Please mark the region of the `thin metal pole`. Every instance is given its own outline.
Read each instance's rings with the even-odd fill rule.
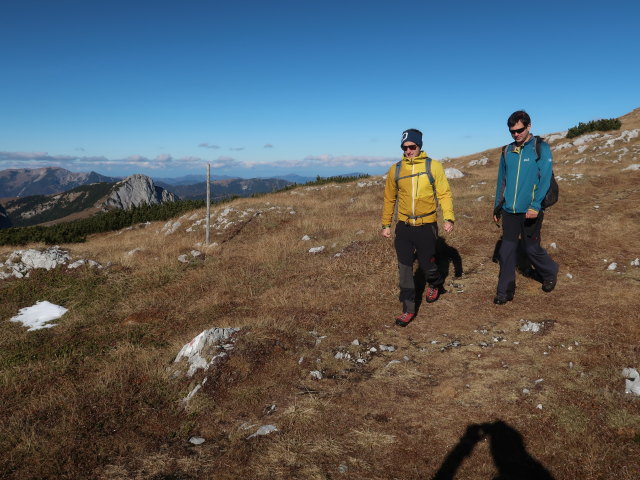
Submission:
[[[206,199],[206,231],[205,244],[209,246],[210,240],[210,165],[208,162],[207,166]]]

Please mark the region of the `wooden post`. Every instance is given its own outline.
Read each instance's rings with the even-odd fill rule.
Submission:
[[[209,246],[210,240],[210,165],[208,162],[207,167],[207,171],[206,194],[206,228],[205,245]]]

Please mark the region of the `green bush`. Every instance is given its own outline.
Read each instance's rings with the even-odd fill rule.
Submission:
[[[621,123],[619,119],[615,118],[603,119],[591,121],[587,123],[580,122],[577,126],[570,128],[567,133],[566,138],[574,138],[589,132],[602,131],[619,130],[621,127]]]

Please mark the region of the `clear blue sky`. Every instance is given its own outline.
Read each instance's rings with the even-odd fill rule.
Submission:
[[[57,165],[73,171],[93,170],[110,176],[142,173],[162,178],[203,172],[208,161],[216,174],[249,177],[278,174],[327,175],[354,172],[381,173],[400,157],[400,132],[411,127],[424,131],[424,149],[434,158],[452,157],[496,147],[510,141],[505,122],[511,112],[524,107],[531,115],[535,134],[564,130],[582,121],[620,116],[640,106],[640,38],[638,34],[639,2],[513,1],[302,1],[1,0],[0,13],[0,169]]]

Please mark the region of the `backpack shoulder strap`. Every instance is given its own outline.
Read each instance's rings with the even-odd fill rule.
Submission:
[[[431,184],[434,188],[435,180],[432,174],[431,168],[431,164],[432,160],[430,157],[426,157],[425,164],[425,170]]]
[[[398,183],[400,172],[402,160],[400,160],[394,165],[396,166],[395,171],[395,176],[396,188],[398,185]]]

